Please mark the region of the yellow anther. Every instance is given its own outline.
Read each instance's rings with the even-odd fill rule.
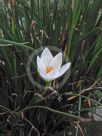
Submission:
[[[47,74],[51,72],[52,71],[54,71],[54,67],[52,66],[48,66],[47,68],[46,66],[45,73]]]

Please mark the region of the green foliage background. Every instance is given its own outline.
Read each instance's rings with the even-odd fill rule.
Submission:
[[[63,51],[64,51],[66,57],[70,59],[71,65],[71,71],[70,76],[66,84],[59,90],[57,90],[58,94],[57,97],[61,96],[65,93],[72,92],[79,92],[79,89],[75,85],[73,90],[73,86],[68,86],[68,83],[72,83],[77,82],[81,80],[85,82],[80,87],[84,88],[88,87],[97,80],[100,81],[98,85],[101,86],[102,74],[102,0],[13,0],[9,1],[5,0],[0,2],[0,100],[1,114],[0,133],[5,135],[9,132],[12,136],[24,135],[31,136],[36,135],[40,133],[42,134],[46,133],[47,135],[52,134],[57,131],[56,126],[66,120],[65,115],[69,117],[69,111],[74,110],[69,108],[67,109],[63,109],[63,114],[58,111],[65,105],[70,103],[63,97],[64,101],[59,105],[53,107],[51,103],[55,100],[55,96],[52,100],[52,98],[46,102],[41,99],[45,100],[45,96],[42,96],[41,92],[44,91],[38,89],[32,85],[27,76],[26,66],[29,56],[33,51],[37,51],[38,48],[43,48],[50,45],[51,46],[57,47]],[[40,78],[38,77],[35,60],[32,66],[32,72],[34,72],[33,76],[40,82],[41,82]],[[77,99],[73,107],[76,111],[78,110]],[[51,119],[54,121],[48,120],[51,113],[47,111],[52,111]],[[37,107],[33,107],[29,110],[30,106],[39,106]],[[59,119],[62,114],[63,118]],[[27,106],[28,110],[24,110]],[[77,115],[73,113],[72,116]],[[56,127],[54,129],[53,123]],[[55,109],[55,111],[52,110]]]

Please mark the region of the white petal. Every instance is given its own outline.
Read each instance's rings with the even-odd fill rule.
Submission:
[[[43,62],[39,56],[37,56],[37,63],[38,71],[39,73],[39,68],[42,69],[43,72],[45,70],[45,66]]]
[[[45,78],[47,78],[45,74],[41,69],[40,67],[39,69],[39,73],[41,77],[45,80],[47,79]]]
[[[62,53],[60,53],[56,55],[50,63],[49,65],[54,67],[54,69],[59,69],[61,67],[62,63]]]
[[[39,69],[39,73],[42,78],[46,81],[52,81],[51,77],[44,73],[41,69],[40,67]]]
[[[51,81],[51,80],[47,74],[45,72],[45,67],[40,57],[38,55],[37,58],[37,63],[38,71],[40,75],[43,79],[47,81]]]
[[[51,80],[56,80],[54,79],[58,78],[64,74],[69,68],[71,63],[68,63],[64,65],[58,70],[60,71],[56,71],[50,74],[49,73],[49,78],[53,79]]]
[[[41,58],[45,65],[46,66],[48,66],[51,61],[52,61],[53,57],[49,49],[46,47],[43,51],[41,55]]]
[[[59,75],[58,71],[56,71],[50,74],[49,72],[49,75],[48,75],[51,80],[52,80],[56,79]]]
[[[64,65],[60,68],[59,73],[59,77],[63,75],[69,68],[71,64],[72,63],[68,63]]]

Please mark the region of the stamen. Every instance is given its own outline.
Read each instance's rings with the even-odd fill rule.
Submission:
[[[47,68],[46,66],[45,73],[47,74],[51,72],[52,71],[54,71],[54,67],[52,66],[48,66]]]

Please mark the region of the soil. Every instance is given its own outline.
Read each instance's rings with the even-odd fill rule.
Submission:
[[[93,121],[91,122],[87,122],[89,123],[82,124],[82,127],[85,133],[84,132],[85,136],[102,136],[102,122],[100,121]],[[81,136],[81,135],[80,134],[80,136]]]
[[[81,127],[84,135],[81,135],[83,134],[79,132],[78,136],[102,136],[102,122],[100,121],[91,121],[91,122],[80,124]],[[56,132],[53,136],[75,136],[75,128],[70,128],[70,131],[69,132],[65,131],[60,132]]]

